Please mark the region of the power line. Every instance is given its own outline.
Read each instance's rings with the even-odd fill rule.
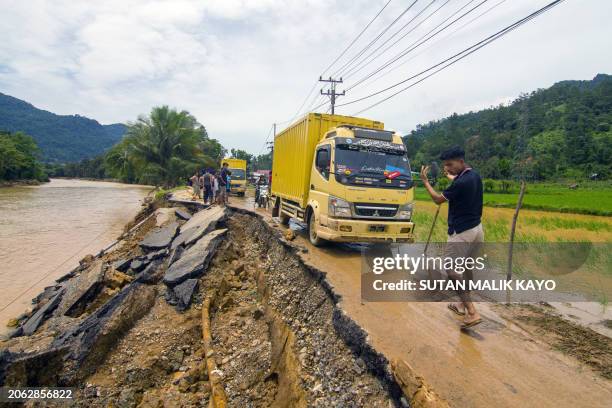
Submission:
[[[343,82],[342,77],[338,80],[334,79],[330,77],[329,79],[324,79],[320,77],[319,80],[321,82],[326,82],[330,83],[330,89],[324,93],[322,88],[321,90],[321,95],[329,96],[331,104],[331,113],[334,114],[335,110],[334,111],[335,106],[336,96],[345,96],[345,91],[342,91],[342,93],[336,93],[336,85]]]
[[[357,115],[378,105],[407,90],[444,69],[452,65],[487,45],[502,37],[517,28],[564,1],[565,0],[556,0],[521,19],[479,42],[469,47],[449,58],[425,70],[418,74],[391,86],[383,90],[359,99],[351,101],[337,106],[342,106],[354,103],[374,96],[410,80],[420,75],[449,61],[458,56],[460,56],[426,76],[411,84],[365,108],[354,114]]]
[[[355,43],[364,33],[370,26],[380,15],[390,3],[393,0],[388,0],[382,8],[378,12],[367,24],[363,29],[351,42],[338,56],[328,67],[324,69],[320,76],[322,76],[344,55]],[[314,85],[316,86],[317,81]]]
[[[321,76],[323,75],[348,51],[365,32],[370,26],[380,15],[386,8],[392,0],[388,0],[384,5],[377,13],[367,24],[362,30],[336,58],[329,66],[322,71]],[[317,79],[313,84],[303,101],[299,107],[296,112],[288,122],[292,122],[298,117],[302,111],[306,103],[316,88],[319,82]],[[311,102],[311,105],[319,94],[315,94],[315,98]],[[310,109],[305,110],[309,111]]]
[[[430,34],[466,7],[474,1],[470,0],[469,2],[445,19],[431,30],[426,33],[390,60],[388,60],[372,72],[364,77],[363,77],[350,86],[347,90],[351,90],[379,72],[391,65],[434,37],[479,7],[489,0],[483,0],[475,6],[458,17],[442,28],[431,35]],[[421,41],[424,37],[425,39]]]
[[[261,155],[265,148],[269,139],[273,129],[275,125],[274,123],[270,128],[267,135],[262,147],[260,150],[258,155]]]
[[[432,13],[422,21],[410,30],[404,34],[392,44],[388,47],[381,53],[369,61],[364,65],[363,63],[392,39],[403,30],[408,26],[438,0],[432,0],[431,2],[393,34],[364,58],[354,66],[344,73],[343,77],[347,78],[351,76],[356,72],[357,72],[377,58],[384,54],[390,48],[406,36],[412,32],[425,21],[447,4],[451,0],[448,0],[439,7]]]
[[[291,121],[295,120],[299,115],[306,102],[310,96],[316,88],[318,84],[318,81],[315,81],[313,85],[307,95],[304,99],[302,103],[294,115],[290,120]]]
[[[443,41],[449,38],[456,33],[482,17],[490,12],[508,0],[501,0],[480,14],[476,16],[448,34],[432,44],[427,47],[407,60],[383,73],[377,77],[374,77],[372,82],[379,80],[384,77],[405,65],[424,52]]]
[[[400,19],[416,4],[418,0],[416,0],[411,4],[397,17],[380,33],[368,44],[359,52],[354,56],[350,59],[335,72],[332,75],[332,77],[337,77],[341,76],[341,72],[362,55],[375,43]]]

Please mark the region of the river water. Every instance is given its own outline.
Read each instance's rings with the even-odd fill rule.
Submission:
[[[52,285],[54,281],[78,265],[78,261],[88,254],[95,254],[112,242],[122,233],[124,227],[140,210],[142,200],[152,187],[105,182],[78,180],[54,179],[49,183],[38,186],[24,186],[0,188],[0,333],[7,333],[6,321],[20,314],[31,305],[31,300],[46,286]]]

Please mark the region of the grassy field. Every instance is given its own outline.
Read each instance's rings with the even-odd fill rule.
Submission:
[[[604,182],[588,182],[574,190],[569,189],[567,185],[542,183],[528,184],[523,203],[524,209],[595,215],[612,216],[612,185]],[[484,193],[484,205],[490,207],[515,208],[519,193],[514,192],[510,194],[496,193]],[[418,185],[416,189],[416,199],[428,201],[429,197],[425,189]]]
[[[612,242],[612,217],[597,216],[522,209],[517,223],[516,242],[534,242],[538,243],[547,242]],[[484,207],[482,220],[485,232],[485,238],[487,242],[508,242],[514,209],[504,208]],[[436,205],[430,201],[417,201],[413,219],[416,224],[417,241],[426,241],[436,209]],[[432,237],[432,242],[446,242],[447,204],[443,204]]]

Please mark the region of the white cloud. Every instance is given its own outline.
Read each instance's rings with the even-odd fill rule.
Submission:
[[[179,0],[175,1],[109,0],[101,2],[0,0],[0,91],[28,101],[41,108],[63,114],[79,113],[106,123],[132,120],[155,105],[166,104],[191,111],[227,148],[238,147],[258,154],[271,123],[290,119],[322,69],[336,57],[386,1],[278,0]],[[584,2],[566,2],[475,54],[363,115],[384,121],[391,128],[409,130],[419,123],[504,102],[523,92],[550,85],[562,79],[584,79],[612,70],[612,57],[608,51],[612,29],[607,20],[612,4],[603,0]],[[506,1],[478,20],[449,37],[414,50],[412,59],[379,80],[353,89],[340,102],[360,97],[407,77],[546,4],[547,0]],[[377,62],[385,60],[426,33],[468,0],[453,0],[429,21],[418,28]],[[394,0],[347,56],[366,44],[411,2]],[[375,101],[377,97],[339,109],[339,113],[351,114]],[[387,35],[392,33],[429,2],[419,2]],[[374,63],[347,80],[345,86],[376,67]],[[480,11],[499,2],[491,0]]]

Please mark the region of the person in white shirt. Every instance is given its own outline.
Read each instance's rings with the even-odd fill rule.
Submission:
[[[218,195],[219,185],[218,183],[217,172],[215,171],[212,178],[212,190],[213,194],[212,201],[213,203],[217,201]]]

